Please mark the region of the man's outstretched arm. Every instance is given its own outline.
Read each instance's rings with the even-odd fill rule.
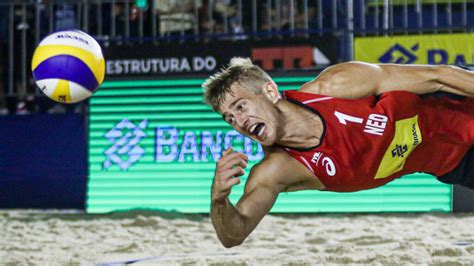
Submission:
[[[360,62],[348,62],[331,66],[324,70],[316,79],[305,84],[301,89],[304,92],[316,93],[341,98],[360,98],[395,90],[403,90],[418,94],[424,94],[442,91],[470,97],[474,97],[474,72],[459,68],[454,66],[440,65],[411,65],[389,64],[372,64]]]
[[[275,183],[267,183],[262,176],[266,167],[264,162],[254,167],[249,176],[245,189],[244,194],[235,207],[231,203],[228,198],[232,186],[241,183],[238,177],[244,174],[243,168],[247,165],[246,156],[230,149],[223,153],[223,157],[218,161],[212,189],[211,216],[212,222],[218,237],[222,244],[227,248],[242,244],[245,239],[254,229],[265,215],[269,212],[276,200],[279,193],[283,187]],[[268,171],[264,174],[272,175]]]

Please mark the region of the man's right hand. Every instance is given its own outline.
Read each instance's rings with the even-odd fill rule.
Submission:
[[[276,200],[278,195],[284,187],[283,179],[295,171],[293,167],[288,168],[282,167],[289,157],[289,154],[284,157],[276,155],[254,166],[250,172],[245,185],[244,193],[234,207],[228,198],[233,186],[240,183],[239,177],[245,174],[244,170],[247,166],[248,160],[247,156],[239,152],[235,152],[231,147],[222,153],[222,157],[218,160],[212,188],[211,217],[212,223],[219,239],[224,246],[228,248],[241,244],[254,229],[264,216],[269,212]],[[299,162],[294,160],[294,164],[300,166]],[[309,171],[303,166],[304,171]]]
[[[245,175],[245,170],[243,170],[247,167],[248,161],[247,156],[239,152],[235,152],[232,147],[231,147],[224,151],[221,158],[217,161],[215,174],[212,189],[212,202],[225,202],[225,201],[230,193],[233,186],[239,184],[240,180],[239,176]]]

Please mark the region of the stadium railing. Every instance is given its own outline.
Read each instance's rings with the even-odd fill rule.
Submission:
[[[174,1],[158,0],[55,0],[11,0],[0,2],[0,56],[0,66],[0,98],[4,95],[22,100],[29,94],[41,94],[32,86],[29,62],[35,47],[42,37],[53,31],[72,28],[84,30],[94,36],[105,46],[116,43],[155,42],[158,46],[160,42],[177,42],[218,40],[230,40],[241,41],[250,39],[298,37],[309,38],[331,34],[343,40],[344,52],[338,55],[340,61],[353,60],[353,37],[358,36],[467,32],[471,31],[474,24],[474,0],[268,0],[183,0],[176,8],[170,4]],[[0,99],[0,108],[5,101]]]

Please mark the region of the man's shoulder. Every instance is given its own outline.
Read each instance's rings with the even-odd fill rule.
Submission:
[[[257,186],[264,186],[272,188],[283,187],[287,185],[288,180],[285,180],[288,174],[288,167],[285,163],[285,161],[292,160],[290,156],[280,148],[276,147],[264,148],[265,154],[264,158],[258,163],[253,166],[250,172],[249,177],[246,183],[246,189],[251,189]]]
[[[258,175],[264,175],[262,176],[270,175],[278,177],[285,177],[291,174],[295,174],[299,172],[303,169],[305,169],[303,166],[282,148],[277,146],[273,146],[269,147],[264,147],[264,151],[265,155],[262,161],[261,161],[253,167],[252,172]]]
[[[253,167],[247,183],[248,187],[254,187],[260,185],[271,187],[278,187],[283,188],[286,190],[290,187],[294,186],[303,182],[314,181],[316,176],[298,161],[291,156],[281,147],[272,147],[271,149],[267,149],[264,159]]]
[[[264,158],[252,168],[252,171],[264,171],[268,172],[269,171],[278,173],[279,169],[284,166],[281,163],[288,159],[290,156],[289,154],[285,152],[282,148],[275,146],[271,146],[269,147],[263,147],[264,153]]]

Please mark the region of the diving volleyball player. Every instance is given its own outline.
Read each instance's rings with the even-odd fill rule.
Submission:
[[[240,182],[248,161],[245,155],[230,148],[224,152],[217,163],[212,189],[212,201],[211,218],[218,237],[226,248],[241,244],[273,206],[280,191],[317,190],[348,192],[370,189],[381,186],[403,175],[418,172],[432,173],[442,182],[462,185],[474,190],[474,79],[474,72],[451,66],[406,65],[386,64],[379,65],[357,62],[342,63],[327,68],[315,79],[305,84],[297,91],[286,91],[280,94],[275,83],[270,76],[248,59],[233,58],[228,67],[208,79],[203,85],[206,100],[233,128],[263,145],[265,154],[264,159],[250,170],[243,195],[234,207],[228,198],[232,187]]]

